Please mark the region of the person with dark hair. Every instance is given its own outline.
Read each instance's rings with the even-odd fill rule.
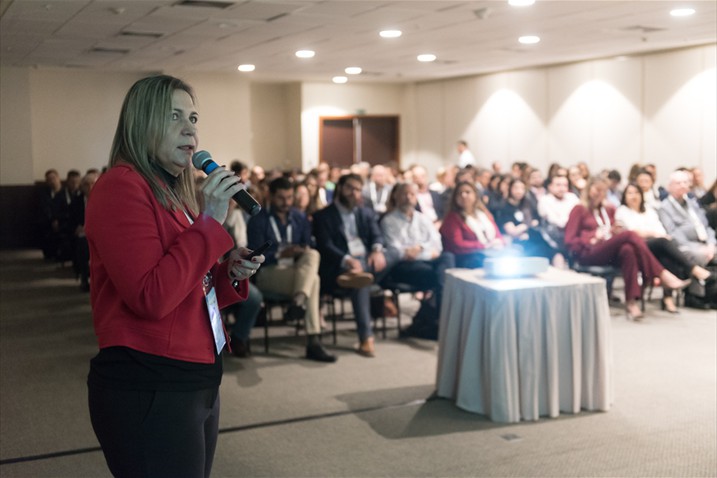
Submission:
[[[505,242],[492,216],[481,200],[476,187],[474,183],[460,182],[456,187],[451,198],[450,209],[439,231],[441,235],[444,250],[452,253],[455,257],[455,263],[457,267],[472,268],[482,267],[485,258],[493,255],[505,247]]]
[[[710,272],[684,255],[679,249],[678,245],[667,233],[655,209],[645,207],[644,197],[639,187],[634,183],[629,183],[625,189],[621,201],[621,205],[615,213],[615,221],[626,229],[634,231],[644,240],[652,253],[664,267],[681,279],[693,277],[697,284],[711,278]],[[661,302],[662,309],[672,313],[678,312],[672,296],[672,290],[663,286],[663,298]]]
[[[312,247],[311,226],[305,216],[293,208],[294,200],[294,187],[290,180],[280,176],[269,183],[269,205],[250,219],[247,228],[248,245],[252,250],[271,240],[271,246],[265,251],[266,261],[261,270],[255,277],[255,282],[260,291],[283,295],[291,298],[292,302],[287,311],[288,318],[292,320],[304,319],[307,337],[306,358],[321,362],[336,362],[336,357],[328,353],[321,344],[320,287],[319,269],[320,259],[319,252]]]
[[[552,261],[554,266],[562,268],[566,266],[564,258],[557,249],[553,248],[546,242],[541,233],[539,216],[537,210],[527,198],[525,182],[519,178],[513,178],[509,184],[507,199],[496,212],[495,220],[502,234],[506,237],[511,238],[511,244],[518,247],[522,255],[544,257]]]
[[[233,249],[224,263],[217,260],[234,245],[231,237],[222,227],[231,197],[240,190],[239,179],[230,171],[217,167],[202,184],[202,207],[198,207],[191,159],[198,145],[197,114],[194,92],[188,84],[172,76],[162,75],[140,79],[130,88],[123,102],[111,150],[108,171],[99,177],[87,205],[85,231],[90,250],[92,316],[100,350],[90,363],[88,386],[90,419],[110,470],[115,477],[209,477],[218,434],[222,353],[227,340],[219,309],[247,297],[248,281],[265,259],[261,255],[251,258],[249,249]]]
[[[233,160],[230,164],[230,169],[235,175],[239,177],[242,183],[248,186],[249,184],[250,169],[249,169],[248,165],[238,160]]]
[[[458,164],[459,168],[464,168],[468,166],[477,166],[476,161],[474,156],[468,147],[468,143],[463,140],[459,140],[456,147],[459,155]]]
[[[617,208],[621,203],[623,192],[620,186],[622,177],[619,171],[613,169],[608,172],[607,173],[608,186],[607,199],[610,203],[612,205]]]
[[[374,210],[361,206],[362,182],[360,176],[353,174],[346,174],[340,178],[336,185],[333,203],[314,214],[313,228],[316,244],[322,258],[319,271],[322,291],[330,293],[342,289],[349,289],[360,341],[357,351],[361,356],[372,357],[376,354],[371,320],[370,299],[370,287],[374,282],[378,283],[386,272],[385,243]]]
[[[41,193],[40,202],[41,211],[40,216],[40,228],[42,232],[42,243],[43,257],[47,260],[53,260],[57,257],[59,244],[59,209],[61,206],[63,188],[59,173],[54,169],[48,169],[45,174],[45,187]]]
[[[673,289],[681,289],[689,285],[689,281],[682,281],[661,265],[650,251],[644,241],[633,231],[625,230],[620,224],[616,224],[614,215],[615,209],[611,206],[604,204],[607,188],[607,180],[594,176],[586,184],[581,201],[571,212],[565,230],[565,246],[575,260],[582,265],[612,265],[620,268],[625,285],[626,307],[628,318],[638,320],[643,318],[643,314],[637,302],[642,295],[637,273],[642,274],[642,280],[649,283],[658,277],[664,286]]]

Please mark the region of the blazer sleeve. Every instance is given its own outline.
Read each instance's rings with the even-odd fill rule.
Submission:
[[[584,222],[587,216],[587,209],[581,205],[577,205],[572,209],[565,227],[565,246],[570,252],[578,256],[591,247],[590,241],[596,232],[586,229]]]
[[[348,251],[343,245],[345,239],[342,241],[343,236],[341,235],[340,228],[341,219],[333,205],[321,210],[314,215],[313,228],[317,248],[320,252],[322,256],[322,263],[340,263]]]
[[[132,170],[114,171],[109,178],[101,178],[94,190],[87,209],[86,231],[91,247],[94,251],[93,259],[101,262],[123,302],[138,316],[157,320],[166,316],[180,305],[201,283],[203,277],[217,264],[217,259],[233,247],[232,238],[216,220],[201,214],[189,228],[180,222],[185,215],[166,210],[158,203],[144,179]],[[223,296],[223,301],[241,298],[235,290],[232,297]],[[226,283],[231,285],[226,275]]]

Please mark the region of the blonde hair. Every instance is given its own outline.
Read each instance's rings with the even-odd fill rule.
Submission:
[[[168,187],[161,176],[156,154],[167,131],[172,108],[172,96],[175,90],[185,91],[195,103],[194,92],[190,86],[181,80],[167,75],[158,75],[139,80],[130,89],[124,99],[110,153],[109,168],[121,162],[131,163],[136,170],[148,183],[157,200],[167,209],[183,209],[187,206],[195,215],[199,211],[195,193],[195,184],[192,168],[185,169],[179,176],[174,188]]]
[[[606,189],[610,186],[606,178],[598,176],[592,176],[587,182],[585,188],[582,190],[580,198],[582,205],[589,210],[592,210],[590,203],[589,192],[592,186],[600,183],[604,185]]]

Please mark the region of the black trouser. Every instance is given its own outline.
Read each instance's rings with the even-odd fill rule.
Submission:
[[[144,477],[192,478],[209,477],[217,440],[219,417],[219,398],[218,389],[211,389],[185,392],[112,390],[89,385],[89,409],[93,428],[103,450],[109,469],[115,477],[139,478]]]
[[[690,277],[692,270],[696,264],[692,263],[679,249],[674,240],[668,239],[663,237],[653,238],[646,239],[646,243],[649,249],[655,257],[665,268],[676,276],[683,280]]]

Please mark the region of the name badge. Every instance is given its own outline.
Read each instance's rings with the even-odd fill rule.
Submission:
[[[216,348],[217,354],[220,354],[226,342],[222,321],[221,314],[218,306],[218,302],[215,289],[213,286],[205,296],[206,303],[209,314],[212,331]]]

